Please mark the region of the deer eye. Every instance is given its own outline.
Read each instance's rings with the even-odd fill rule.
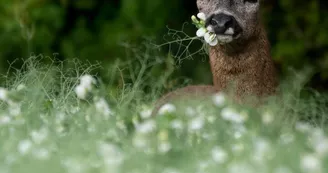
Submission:
[[[244,3],[257,3],[259,1],[257,0],[244,0]]]

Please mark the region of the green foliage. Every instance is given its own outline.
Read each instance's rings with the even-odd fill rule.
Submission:
[[[273,48],[272,52],[275,60],[281,67],[284,71],[288,69],[288,67],[301,68],[308,65],[311,65],[317,68],[316,72],[320,74],[322,81],[327,81],[328,77],[327,68],[328,67],[327,60],[328,33],[326,29],[328,25],[328,21],[325,17],[328,13],[326,8],[328,4],[317,0],[305,1],[302,2],[294,0],[281,0],[273,5],[267,5],[268,7],[264,13],[264,19],[268,25],[269,34],[272,41]]]
[[[138,74],[133,84],[126,86],[116,95],[112,95],[112,89],[102,83],[99,77],[92,90],[96,96],[104,98],[104,102],[99,103],[94,99],[81,100],[76,97],[75,87],[81,83],[81,76],[88,74],[100,67],[99,65],[81,64],[76,61],[65,62],[75,64],[75,68],[61,68],[55,65],[45,65],[41,63],[42,57],[32,57],[24,63],[24,70],[14,70],[16,77],[6,79],[6,88],[0,88],[0,142],[0,165],[1,171],[17,173],[22,172],[134,172],[158,172],[162,173],[179,172],[237,172],[314,172],[319,173],[327,172],[328,146],[328,140],[326,124],[328,108],[324,106],[328,100],[326,95],[311,95],[310,99],[300,99],[298,95],[300,86],[305,78],[302,74],[291,84],[286,83],[286,92],[279,98],[271,100],[266,104],[256,109],[250,107],[234,104],[227,96],[219,94],[211,97],[206,101],[192,100],[171,104],[161,116],[149,117],[149,112],[153,106],[147,102],[152,101],[157,93],[157,87],[151,87],[152,94],[146,94],[142,92],[143,85],[155,86],[162,84],[160,79],[148,79],[144,71],[144,67],[154,63],[139,53],[143,62],[143,67],[131,67],[132,74]],[[314,121],[299,121],[309,117]]]

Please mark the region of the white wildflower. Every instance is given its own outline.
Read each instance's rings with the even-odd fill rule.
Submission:
[[[77,113],[80,109],[80,107],[76,106],[72,106],[70,110],[71,113],[73,114]]]
[[[89,92],[91,92],[93,85],[96,84],[96,80],[90,75],[85,75],[80,77],[80,84],[75,87],[75,93],[77,94],[78,98],[82,99],[86,99],[87,96]]]
[[[213,97],[213,101],[216,106],[221,106],[225,103],[226,99],[224,94],[220,92],[218,93],[216,93]]]
[[[33,154],[37,159],[44,160],[48,159],[50,156],[50,154],[48,150],[44,148],[40,148],[42,149],[37,149],[33,151]]]
[[[29,152],[32,146],[32,142],[29,140],[23,140],[19,142],[18,147],[18,151],[23,155],[24,155],[28,152]]]
[[[242,137],[246,132],[247,134],[247,130],[246,127],[242,124],[238,124],[233,126],[233,130],[232,134],[233,132],[233,137],[236,139],[238,139]]]
[[[311,140],[309,140],[316,153],[320,156],[324,156],[328,154],[328,139],[325,135],[322,129],[316,128],[315,129],[311,134],[310,139]]]
[[[124,122],[125,121],[119,120],[121,121],[117,121],[116,124],[117,127],[122,130],[125,131],[127,127],[126,126]]]
[[[143,149],[147,148],[149,143],[148,142],[147,138],[145,136],[141,135],[137,135],[139,134],[135,135],[132,142],[134,147],[138,148],[142,148]]]
[[[16,90],[20,91],[21,90],[25,89],[27,87],[23,84],[19,84],[16,88]]]
[[[267,158],[268,154],[271,150],[270,144],[267,140],[260,138],[256,138],[254,142],[254,152],[253,156],[255,160],[256,161],[262,163],[265,158],[266,156]]]
[[[299,131],[299,132],[306,133],[312,130],[312,128],[310,124],[309,123],[301,122],[297,122],[295,125],[295,129]]]
[[[141,118],[144,119],[150,118],[152,111],[151,109],[147,107],[143,107],[143,108],[140,113]]]
[[[200,12],[200,13],[197,14],[197,16],[200,20],[205,21],[206,20],[206,16],[205,13]]]
[[[228,158],[228,156],[227,152],[220,147],[219,146],[215,146],[212,150],[211,152],[212,158],[214,161],[220,164],[221,164],[225,163]]]
[[[303,172],[306,173],[310,172],[313,173],[320,173],[322,169],[322,165],[321,160],[314,155],[310,154],[308,154],[304,155],[301,159],[301,161],[300,165]]]
[[[57,124],[59,124],[64,121],[66,116],[64,112],[58,112],[56,115],[56,119],[55,120]]]
[[[123,161],[124,158],[122,153],[118,147],[112,144],[102,143],[99,146],[98,150],[99,154],[103,157],[104,161],[107,165],[120,165]]]
[[[78,98],[81,99],[86,99],[87,95],[88,95],[88,91],[84,86],[80,85],[79,85],[75,87],[75,92]]]
[[[159,112],[158,110],[159,115],[169,114],[175,112],[176,111],[176,107],[172,104],[168,103],[164,105],[159,109]]]
[[[207,32],[206,34],[205,32],[204,38],[207,43],[211,46],[216,46],[218,44],[218,40],[216,36],[216,34]]]
[[[55,130],[56,130],[57,133],[62,134],[64,132],[65,128],[61,125],[57,125]]]
[[[191,107],[187,107],[185,113],[187,116],[192,117],[196,115],[196,113],[195,109]]]
[[[151,109],[147,109],[149,110],[144,110],[140,112],[141,118],[145,119],[150,118],[152,111]]]
[[[137,132],[142,134],[146,134],[152,132],[156,129],[156,122],[153,120],[148,120],[142,123],[137,125],[136,128]]]
[[[200,37],[204,37],[207,31],[206,28],[199,28],[196,33],[197,36]]]
[[[319,141],[315,143],[314,144],[314,149],[318,155],[323,156],[327,155],[328,153],[328,140],[327,138],[325,139],[321,140],[323,141]]]
[[[243,114],[241,114],[235,111],[235,110],[228,107],[227,107],[222,110],[221,115],[225,120],[230,121],[234,123],[242,123],[247,119],[247,115]]]
[[[33,130],[30,135],[31,135],[33,142],[36,142],[34,143],[39,144],[43,142],[48,136],[48,130],[45,128],[43,128],[37,131]]]
[[[315,128],[311,131],[311,138],[313,138],[315,140],[320,140],[326,137],[325,136],[323,129],[317,127]]]
[[[172,121],[171,122],[170,124],[172,129],[179,130],[183,129],[183,122],[180,120],[177,119]]]
[[[9,100],[8,99],[8,90],[4,88],[0,87],[0,100],[5,101]]]
[[[3,115],[5,116],[0,116],[0,125],[5,125],[10,123],[11,122],[11,118],[9,116]]]
[[[98,98],[96,102],[95,100],[95,106],[98,112],[102,113],[105,117],[107,117],[111,115],[112,113],[112,111],[110,109],[108,104],[104,98],[100,98],[99,100]]]
[[[197,16],[200,20],[200,21],[193,15],[191,18],[193,22],[196,26],[198,29],[196,33],[197,36],[200,37],[204,37],[204,39],[209,45],[214,46],[218,44],[218,40],[216,34],[212,32],[210,32],[206,27],[205,29],[205,25],[206,15],[203,13],[198,13]]]
[[[271,124],[274,120],[274,116],[270,113],[269,112],[265,112],[262,116],[262,122],[267,125],[267,124]]]
[[[167,153],[171,148],[171,144],[167,141],[163,142],[160,142],[158,147],[158,151],[161,153]]]
[[[19,103],[15,103],[11,101],[7,102],[9,103],[9,107],[8,108],[9,114],[13,116],[17,116],[21,114],[21,105]]]
[[[196,131],[202,129],[204,125],[205,124],[204,119],[203,117],[197,117],[195,118],[194,118],[190,121],[188,126],[189,128],[189,130],[194,131]]]
[[[84,87],[89,91],[92,89],[92,85],[95,84],[96,84],[96,80],[90,75],[83,75],[85,76],[81,76],[80,79],[80,85]]]
[[[283,133],[285,134],[281,134],[280,137],[280,143],[285,144],[286,145],[291,143],[294,142],[295,138],[295,136],[291,133]]]

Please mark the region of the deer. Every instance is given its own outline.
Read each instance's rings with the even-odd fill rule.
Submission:
[[[207,29],[213,31],[221,44],[214,46],[210,46],[208,49],[209,58],[213,81],[213,85],[192,85],[184,87],[168,93],[161,97],[156,103],[152,112],[152,116],[156,115],[161,106],[167,103],[185,98],[189,99],[210,96],[219,92],[227,92],[231,88],[233,99],[239,103],[243,103],[244,99],[248,96],[254,96],[260,100],[276,93],[278,84],[277,74],[273,60],[271,56],[271,46],[264,26],[260,17],[260,0],[197,0],[197,7],[200,12],[206,15],[205,25]]]

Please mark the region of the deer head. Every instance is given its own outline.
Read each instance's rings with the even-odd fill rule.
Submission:
[[[260,4],[259,0],[197,0],[197,5],[199,12],[203,12],[206,16],[206,26],[209,31],[215,32],[219,41],[224,44],[227,44],[235,42],[241,42],[246,41],[258,34],[259,16],[259,10]]]

